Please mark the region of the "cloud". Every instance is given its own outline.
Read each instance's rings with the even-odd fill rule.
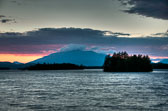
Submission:
[[[0,33],[0,37],[15,37],[24,36],[24,34],[23,33],[15,32],[8,32],[4,33]]]
[[[0,15],[0,23],[4,23],[2,24],[9,23],[16,23],[16,20],[14,19],[12,19],[4,15]]]
[[[3,19],[1,20],[0,21],[2,23],[16,23],[15,19]]]
[[[0,18],[5,18],[7,16],[3,15],[0,15]]]
[[[155,33],[157,34],[152,34],[152,36],[159,37],[163,37],[167,36],[168,38],[168,33]]]
[[[120,32],[117,32],[117,34],[120,34],[120,37],[113,32],[109,32],[113,34],[107,36],[105,33],[110,31],[105,31],[89,29],[73,28],[41,28],[43,29],[35,30],[23,33],[1,33],[0,36],[0,53],[10,53],[23,54],[21,53],[27,54],[31,53],[32,54],[38,54],[46,52],[48,53],[51,52],[63,51],[75,49],[79,49],[84,50],[84,49],[89,50],[105,53],[117,51],[127,51],[130,53],[136,53],[147,54],[155,56],[167,56],[168,54],[168,47],[167,49],[168,43],[168,36],[166,35],[163,37],[157,37],[154,35],[150,37],[144,37],[134,38],[126,37],[122,37],[122,35],[124,36],[126,35]]]
[[[165,32],[152,34],[151,36],[160,37],[168,37],[168,30]]]
[[[109,36],[122,37],[128,37],[132,35],[130,34],[117,32],[105,31],[104,35]]]
[[[98,46],[88,45],[74,44],[69,44],[67,45],[66,45],[61,48],[60,48],[59,52],[71,51],[76,50],[88,51],[92,51],[100,53],[108,54],[116,52],[114,50],[116,49],[112,47],[108,47]]]
[[[22,5],[23,4],[23,0],[18,1],[16,0],[10,2],[17,5]]]
[[[137,14],[145,16],[150,17],[161,19],[168,20],[168,1],[166,0],[119,0],[121,1],[123,5],[127,6],[128,8],[129,9],[123,11],[129,13],[133,14]]]
[[[70,44],[68,45],[67,45],[61,48],[60,51],[62,52],[66,51],[79,50],[86,50],[87,46],[86,45],[74,44]]]

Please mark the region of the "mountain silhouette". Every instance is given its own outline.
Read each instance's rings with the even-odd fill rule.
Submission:
[[[29,63],[25,64],[18,62],[12,62],[14,63],[8,62],[0,62],[0,70],[5,69],[20,69],[28,67],[34,65],[33,63]]]
[[[23,64],[23,63],[16,61],[14,61],[13,64]]]
[[[164,59],[160,61],[160,63],[167,64],[168,64],[168,59]]]
[[[99,53],[98,53],[91,51],[75,50],[71,50],[73,51],[67,51],[55,53],[49,55],[36,60],[29,63],[34,63],[38,64],[36,63],[42,64],[44,63],[49,64],[60,63],[58,64],[63,63],[69,63],[78,65],[91,66],[103,66],[105,57],[107,55]]]

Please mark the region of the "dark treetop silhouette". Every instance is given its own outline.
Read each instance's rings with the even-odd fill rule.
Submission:
[[[114,53],[113,56],[107,55],[105,59],[104,65],[103,67],[105,72],[149,72],[153,70],[152,67],[150,59],[148,56],[136,55],[130,56],[126,53],[128,52],[120,52],[118,53]]]
[[[80,66],[73,64],[68,63],[58,64],[49,64],[43,63],[45,64],[37,64],[26,68],[26,69],[31,70],[68,70],[79,69],[83,69],[84,68],[81,64]]]

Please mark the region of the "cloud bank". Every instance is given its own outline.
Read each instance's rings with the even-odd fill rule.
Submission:
[[[92,29],[70,28],[41,28],[43,29],[35,30],[23,33],[0,33],[0,53],[3,54],[38,54],[55,52],[68,50],[73,49],[84,49],[93,50],[97,52],[107,53],[111,53],[115,51],[127,51],[132,54],[135,53],[148,54],[152,56],[167,56],[168,54],[168,36],[162,37],[155,37],[155,35],[154,35],[150,37],[141,37],[137,38],[123,37],[121,36],[125,36],[125,34],[120,32],[115,33],[111,32],[110,31],[111,35],[106,35],[107,32],[109,33],[109,31],[94,30]],[[117,36],[120,35],[120,37]],[[72,45],[67,45],[70,44]],[[73,45],[76,44],[78,45]]]
[[[168,20],[168,1],[166,0],[120,0],[123,4],[124,5],[129,7],[128,10],[124,10],[124,12],[135,14],[143,15],[144,16],[156,18],[161,19]]]

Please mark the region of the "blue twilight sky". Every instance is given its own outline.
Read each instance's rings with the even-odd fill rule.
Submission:
[[[127,51],[132,54],[133,53],[137,53],[148,54],[152,57],[164,58],[168,58],[168,32],[167,34],[168,26],[168,0],[0,0],[0,54],[20,54],[18,55],[27,54],[46,55],[53,52],[57,52],[61,50],[61,48],[74,46],[77,47],[83,46],[87,49],[105,53],[111,53],[115,51]]]

